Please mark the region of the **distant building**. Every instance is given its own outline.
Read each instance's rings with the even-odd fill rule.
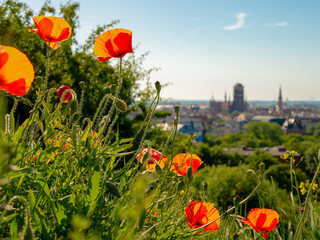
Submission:
[[[297,118],[290,118],[285,121],[282,126],[282,129],[285,134],[290,134],[294,133],[303,134],[301,135],[305,134],[306,129],[304,125],[303,127],[301,120],[296,117]]]
[[[244,99],[244,88],[242,84],[238,83],[234,85],[234,97],[231,109],[230,108],[230,112],[235,111],[237,111],[242,112],[246,110],[246,105]]]
[[[229,113],[231,104],[230,101],[227,101],[227,96],[225,92],[225,98],[223,102],[219,101],[215,101],[213,96],[212,99],[210,101],[210,106],[212,110],[213,113]]]
[[[280,118],[268,115],[257,115],[253,117],[252,120],[253,121],[269,122],[273,122],[277,123],[281,126],[282,126],[286,119],[284,118]]]
[[[225,149],[225,152],[228,153],[238,153],[238,154],[246,157],[254,155],[256,150],[261,150],[269,154],[273,157],[277,158],[280,162],[286,162],[285,160],[281,159],[281,156],[287,153],[286,147],[284,146],[276,146],[271,148],[267,147],[261,148],[252,148],[244,146],[240,147],[242,148],[233,148]],[[302,157],[301,154],[297,153],[294,157],[295,160],[295,164],[298,165]]]
[[[204,123],[201,119],[195,118],[189,118],[185,119],[180,119],[177,131],[186,134],[196,134],[196,141],[200,141],[204,142],[205,139],[206,127]]]

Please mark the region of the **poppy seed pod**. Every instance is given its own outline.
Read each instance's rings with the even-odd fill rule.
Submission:
[[[106,181],[106,186],[108,191],[115,196],[119,198],[121,197],[120,193],[116,185],[113,183],[109,181]]]

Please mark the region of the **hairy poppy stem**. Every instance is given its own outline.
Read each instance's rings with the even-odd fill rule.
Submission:
[[[48,83],[49,75],[49,64],[50,60],[49,45],[47,45],[46,52],[46,74],[44,79],[43,94],[46,91]]]
[[[122,57],[120,57],[119,75],[118,79],[117,86],[114,98],[112,104],[111,108],[106,118],[106,120],[105,124],[107,125],[109,122],[114,111],[116,107],[116,101],[119,95],[121,89],[122,81]],[[113,127],[109,125],[107,133],[108,132],[110,127]],[[107,140],[108,139],[104,140],[107,141]]]

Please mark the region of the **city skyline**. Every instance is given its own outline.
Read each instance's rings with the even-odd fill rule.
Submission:
[[[138,56],[145,52],[150,51],[144,63],[144,68],[158,67],[162,70],[151,73],[151,82],[172,83],[162,90],[161,96],[165,98],[193,100],[209,100],[212,95],[218,100],[224,98],[225,92],[232,94],[232,88],[237,82],[245,85],[245,94],[248,100],[277,100],[279,86],[281,85],[284,100],[320,100],[319,88],[320,90],[320,29],[318,25],[320,21],[320,2],[312,0],[306,2],[285,0],[280,2],[275,0],[254,2],[247,0],[236,0],[224,1],[218,0],[184,1],[180,0],[174,1],[165,0],[160,2],[152,2],[144,0],[134,1],[125,0],[120,2],[99,0],[94,3],[80,0],[79,19],[80,27],[77,31],[76,36],[80,44],[84,42],[94,28],[98,25],[111,23],[112,20],[119,19],[120,23],[116,26],[133,30],[133,46],[140,46],[134,51]],[[24,0],[37,14],[44,0]],[[65,4],[67,0],[51,1],[53,6],[58,8],[61,3]]]

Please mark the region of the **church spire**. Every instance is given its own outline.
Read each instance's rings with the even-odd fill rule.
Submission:
[[[278,105],[279,113],[282,114],[283,113],[282,102],[282,93],[281,84],[279,87]]]

